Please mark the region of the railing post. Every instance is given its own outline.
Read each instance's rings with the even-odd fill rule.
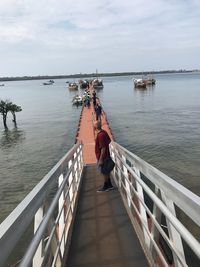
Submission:
[[[170,239],[179,253],[179,254],[184,261],[185,261],[185,256],[183,247],[182,242],[182,240],[180,235],[178,232],[170,222],[168,218],[166,218],[166,221],[169,235]],[[167,207],[176,218],[176,214],[174,204],[172,200],[166,197],[163,191],[161,191],[161,196],[163,201]],[[174,262],[175,267],[181,267],[182,265],[178,259],[178,258],[174,252],[174,250],[172,250]]]
[[[59,203],[59,213],[61,212],[61,214],[59,220],[59,226],[58,224],[59,230],[58,228],[59,232],[59,240],[61,243],[60,246],[60,251],[62,256],[64,255],[65,241],[63,237],[62,242],[61,239],[64,229],[65,226],[64,221],[64,209],[61,208],[63,208],[64,202],[64,192],[62,192],[61,196],[60,194]],[[63,174],[61,174],[58,179],[58,186],[60,187],[64,179]],[[62,210],[62,212],[60,211]]]
[[[161,220],[162,214],[160,210],[153,202],[153,215],[158,223],[161,224]],[[153,237],[153,238],[158,245],[160,233],[159,232],[155,226],[155,225],[152,220],[152,222],[151,233]],[[152,243],[150,243],[150,249],[149,249],[153,259],[155,260],[156,256],[156,251]],[[156,185],[155,188],[155,195],[158,196],[159,196],[160,192],[159,188]]]
[[[118,170],[116,170],[118,178],[118,185],[119,189],[121,189],[122,181],[122,176],[121,172],[123,171],[123,164],[122,166],[120,159],[118,159],[122,157],[121,156],[118,150],[115,148],[115,152],[117,156],[118,154],[118,157],[116,157],[116,161],[118,168],[115,168]]]
[[[70,186],[69,193],[69,202],[71,203],[69,203],[71,210],[72,214],[73,212],[73,187],[72,183],[73,179],[72,171],[69,176],[69,188]],[[68,165],[69,170],[72,165],[72,160],[70,160],[68,164]]]
[[[125,178],[125,184],[126,192],[127,200],[129,208],[131,207],[131,194],[130,190],[129,177],[127,169],[124,164],[123,166],[123,171]],[[126,162],[126,158],[123,154],[122,156],[122,160],[125,165]]]
[[[43,254],[42,256],[43,252],[43,241],[41,241],[39,245],[33,258],[33,262],[32,260],[33,267],[36,267],[41,266],[43,259]],[[34,219],[34,235],[40,225],[43,219],[43,212],[44,206],[41,206],[36,213]]]
[[[148,227],[148,223],[146,211],[144,207],[139,200],[139,211],[141,215],[141,220],[143,221],[142,226],[145,242],[148,248],[150,247],[150,239],[145,229],[144,225],[146,225],[147,229],[149,229]],[[144,196],[142,187],[137,181],[136,179],[136,189],[139,195],[141,200],[144,202]],[[140,171],[136,168],[134,166],[134,169],[135,173],[140,180],[141,178]]]
[[[110,145],[110,151],[111,157],[116,164],[116,157],[115,150],[113,146],[114,145]],[[113,170],[113,176],[116,177],[117,170],[116,165]]]

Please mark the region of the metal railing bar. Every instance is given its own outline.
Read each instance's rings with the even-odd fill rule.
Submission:
[[[44,249],[44,252],[43,263],[46,259],[47,255],[47,251],[48,251],[51,244],[52,239],[54,234],[55,234],[56,228],[59,223],[59,221],[62,211],[63,211],[66,197],[69,195],[69,192],[71,188],[72,184],[74,180],[74,178],[69,185],[69,186],[64,196],[62,208],[61,208],[60,212],[56,218],[53,228],[50,233],[49,238],[46,245]],[[67,222],[66,217],[68,220],[69,213],[71,209],[71,205],[69,205],[67,211],[64,222],[65,223]],[[79,156],[81,151],[82,150],[79,150],[77,154],[76,160]],[[75,159],[74,161],[74,165],[73,163],[70,167],[73,169],[73,168],[76,161]],[[65,174],[65,176],[63,180],[67,179]],[[57,243],[59,243],[57,239],[56,238]],[[80,176],[79,179],[81,176],[81,174],[78,175]],[[65,232],[65,229],[62,231]],[[70,175],[72,171],[72,170],[71,170]],[[81,172],[82,174],[82,169]],[[78,170],[77,168],[76,170]]]
[[[54,234],[55,234],[56,228],[58,224],[59,223],[55,221],[54,223],[53,230],[52,230],[47,243],[44,250],[44,257],[43,261],[45,260],[47,256],[47,252],[49,249],[49,247],[51,244],[52,239]],[[68,220],[68,218],[71,208],[69,205],[67,211],[64,222],[66,225],[66,223]],[[56,238],[56,240],[58,244],[58,240]],[[64,230],[65,232],[65,229]]]
[[[58,190],[55,197],[54,198],[48,211],[44,217],[44,218],[36,232],[28,249],[20,265],[20,267],[24,267],[29,266],[37,248],[37,247],[41,240],[41,237],[46,229],[47,225],[47,224],[53,213],[58,201],[61,194],[64,188],[73,168],[74,164],[74,162],[73,162],[68,171],[66,176]]]
[[[60,246],[57,246],[57,247],[56,251],[54,255],[54,259],[51,266],[53,266],[51,267],[55,266],[59,252],[60,248]],[[60,243],[60,242],[59,241],[59,243]]]
[[[177,206],[187,213],[190,218],[198,225],[200,226],[200,216],[199,218],[200,210],[200,197],[199,197],[183,186],[175,181],[171,178],[163,173],[128,150],[115,142],[112,142],[110,146],[112,147],[113,145],[113,150],[118,149],[125,157],[129,159],[130,162],[134,162],[134,165],[152,182],[167,193],[168,197],[170,197]]]
[[[47,253],[51,244],[52,239],[55,233],[57,225],[55,223],[54,225],[49,236],[48,240],[44,249],[43,256],[44,254],[43,261],[47,260],[46,259],[47,255]],[[57,239],[56,240],[57,242]]]
[[[69,192],[74,181],[74,178],[73,178],[67,189],[67,190],[64,196],[63,203],[62,207],[59,213],[58,214],[55,222],[58,223],[59,220],[61,215],[64,208],[64,201],[65,203],[64,199],[69,195]],[[72,166],[72,170],[73,169],[75,162],[75,160],[70,167],[71,168]],[[63,180],[66,179],[66,176],[65,176]],[[71,171],[70,174],[72,173]],[[71,201],[70,202],[71,204]]]
[[[64,236],[65,230],[64,228],[60,239],[58,242],[58,245],[55,255],[54,254],[55,259],[52,264],[52,266],[55,266],[55,263],[57,259],[58,254],[60,250],[60,246],[62,242]],[[71,201],[70,202],[69,208],[67,213],[65,217],[66,219],[66,217],[68,218],[70,210],[70,208],[73,215],[73,212],[71,206],[71,205],[73,202],[75,196],[73,193],[73,197]],[[72,185],[74,178],[71,182],[70,186]],[[67,221],[68,220],[63,221],[66,223]]]
[[[199,258],[200,258],[200,244],[185,227],[171,212],[164,204],[152,191],[142,180],[137,177],[131,167],[130,167],[119,158],[118,154],[117,156],[118,158],[129,171],[135,178],[149,196],[154,202],[156,205],[163,213],[169,220],[171,223],[180,234],[186,242],[192,249]]]
[[[45,247],[44,251],[44,255],[47,255],[46,254],[47,252],[51,243],[53,236],[55,232],[56,228],[59,223],[60,215],[61,217],[61,213],[60,211],[59,216],[57,216],[55,222],[54,220],[54,225],[49,236],[49,238]],[[71,206],[69,204],[65,218],[64,224],[65,223],[67,222],[66,218],[68,218],[69,212],[71,210]],[[63,201],[63,204],[61,210],[62,212],[64,208],[64,202],[66,201]],[[45,256],[44,256],[44,260],[45,260]],[[67,195],[66,193],[65,198]]]
[[[24,199],[13,211],[2,223],[0,226],[0,248],[1,252],[0,259],[1,264],[3,264],[19,240],[21,236],[25,231],[27,227],[31,222],[37,211],[41,205],[46,194],[46,188],[50,186],[54,182],[54,178],[58,176],[62,171],[66,163],[70,158],[73,153],[80,145],[76,143],[69,151],[50,171],[32,190]]]
[[[128,181],[131,188],[137,197],[140,202],[143,206],[150,217],[151,217],[152,221],[156,227],[159,232],[172,250],[174,251],[181,264],[184,264],[182,265],[186,267],[189,266],[185,264],[185,261],[177,250],[173,245],[173,244],[164,231],[155,218],[149,209],[140,197],[136,190],[135,189],[130,182],[131,181]],[[148,228],[144,222],[143,218],[141,217],[139,212],[132,199],[130,195],[126,193],[135,211],[140,219],[142,224],[144,227],[147,234],[150,238],[152,240],[154,240]],[[124,183],[122,181],[122,185],[126,192],[126,187]],[[124,179],[128,180],[123,173],[122,171],[122,175],[126,178]]]
[[[169,266],[166,261],[166,260],[163,255],[154,239],[153,238],[151,234],[145,224],[143,224],[143,220],[140,215],[140,214],[137,209],[137,208],[130,198],[129,198],[134,209],[141,221],[141,222],[143,225],[146,232],[150,238],[151,242],[152,242],[153,246],[158,254],[158,255],[160,258],[165,267],[169,267]],[[122,198],[123,198],[126,203],[127,201],[125,197],[122,192]],[[130,213],[131,216],[133,221],[136,220],[132,217],[134,217],[132,213]],[[123,183],[122,184],[122,185],[125,190],[125,187]]]

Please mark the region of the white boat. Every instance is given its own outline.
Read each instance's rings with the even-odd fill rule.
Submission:
[[[76,95],[73,99],[72,101],[73,105],[82,105],[82,100],[83,102],[82,97],[83,96],[77,95]]]
[[[73,83],[69,83],[69,87],[68,85],[69,90],[78,90],[78,86],[75,82]]]
[[[42,83],[44,84],[42,85],[51,85],[55,82],[51,80],[47,82]]]
[[[87,80],[80,80],[79,83],[81,89],[85,89],[88,88],[89,84],[89,81]]]
[[[141,79],[137,79],[133,78],[134,86],[137,88],[146,88],[146,84],[145,80]]]
[[[148,76],[143,79],[146,83],[146,85],[153,85],[157,82],[156,81],[153,77],[154,76]]]
[[[92,85],[94,89],[103,89],[104,85],[103,87],[103,80],[101,79],[96,78],[96,80],[95,78],[92,82]]]

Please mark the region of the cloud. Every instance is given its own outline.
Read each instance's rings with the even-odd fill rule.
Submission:
[[[0,36],[1,40],[0,49],[4,53],[3,57],[10,54],[10,50],[14,50],[14,57],[18,62],[21,55],[28,61],[31,57],[30,54],[38,55],[42,61],[48,53],[51,58],[60,58],[63,53],[67,58],[88,58],[95,54],[97,58],[102,54],[106,54],[110,55],[109,62],[116,62],[116,56],[120,55],[128,60],[128,55],[134,56],[140,67],[140,64],[137,54],[145,58],[149,52],[153,54],[160,53],[164,50],[170,51],[185,50],[186,54],[192,49],[199,49],[200,41],[200,37],[198,26],[200,23],[200,2],[197,0],[171,0],[167,1],[161,0],[115,0],[111,1],[105,0],[78,0],[74,1],[68,0],[42,0],[38,1],[32,0],[0,0]],[[73,70],[78,72],[78,68],[72,62]],[[67,61],[63,60],[63,69]],[[112,70],[116,69],[116,63]],[[175,61],[172,65],[176,65]],[[81,62],[77,59],[76,62]],[[126,64],[131,66],[131,63]]]

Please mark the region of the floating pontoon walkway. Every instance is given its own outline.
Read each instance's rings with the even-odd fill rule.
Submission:
[[[128,216],[117,188],[113,191],[101,193],[97,193],[96,189],[102,185],[103,180],[96,170],[95,143],[95,133],[93,128],[94,110],[92,102],[90,108],[86,107],[83,107],[77,135],[77,141],[82,142],[83,146],[83,155],[84,163],[87,165],[84,170],[84,174],[80,194],[80,198],[78,202],[77,212],[75,218],[74,227],[72,235],[72,242],[69,251],[67,261],[65,266],[70,267],[95,267],[99,266],[120,267],[144,267],[148,266],[145,256]],[[106,118],[106,115],[103,111],[102,119],[102,128],[106,130],[113,140],[113,137]]]
[[[81,142],[83,145],[83,155],[84,163],[87,164],[94,164],[96,163],[95,150],[95,132],[93,126],[93,122],[95,119],[95,114],[94,108],[92,102],[89,109],[88,107],[83,107],[80,118],[79,125],[76,138],[77,142]],[[102,128],[108,132],[109,136],[113,139],[113,137],[107,121],[106,115],[103,111],[101,118],[102,122]]]

